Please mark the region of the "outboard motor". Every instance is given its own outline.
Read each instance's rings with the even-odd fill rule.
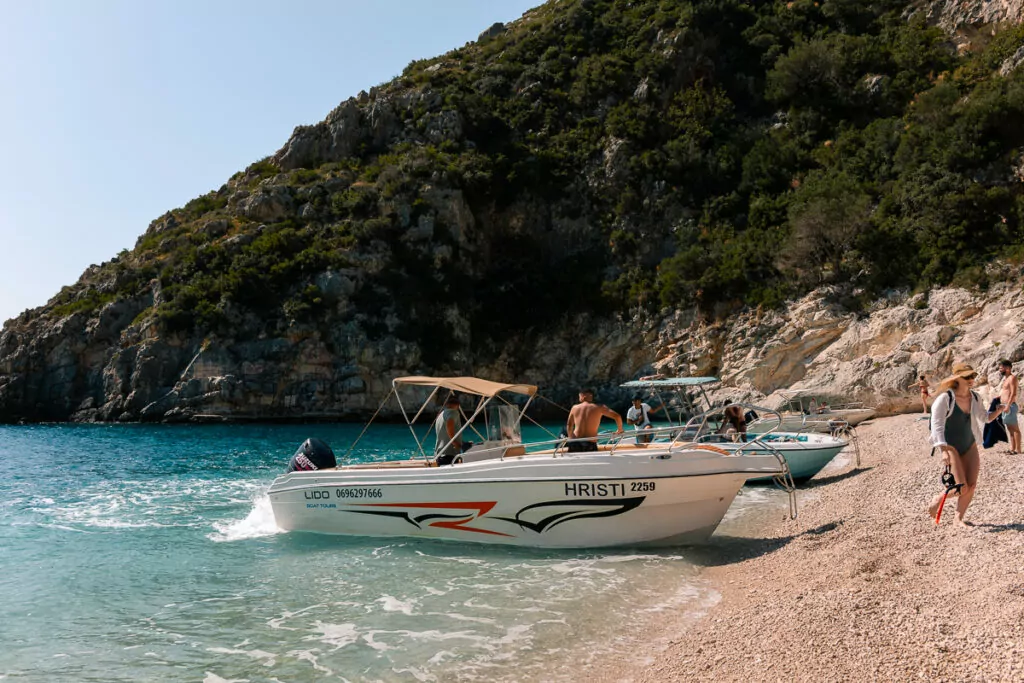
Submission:
[[[289,473],[297,471],[310,471],[336,467],[337,463],[335,455],[330,447],[320,439],[314,438],[308,438],[299,448],[291,459],[287,471]]]

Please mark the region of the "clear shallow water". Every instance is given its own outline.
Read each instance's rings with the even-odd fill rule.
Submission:
[[[401,539],[361,539],[278,532],[265,491],[306,436],[322,437],[341,455],[361,429],[360,425],[218,426],[57,426],[0,427],[0,681],[283,681],[316,680],[381,681],[572,680],[583,664],[609,648],[620,648],[632,629],[666,609],[700,611],[716,599],[685,549],[657,553],[629,551],[547,551]],[[730,511],[722,531],[739,535],[785,507],[778,491],[746,488]],[[381,459],[389,453],[408,453],[410,434],[405,426],[375,426],[351,456],[354,461]],[[541,438],[541,431],[524,428],[526,438]]]

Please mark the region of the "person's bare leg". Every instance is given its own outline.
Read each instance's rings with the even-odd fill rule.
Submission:
[[[924,413],[928,413],[927,403],[925,397],[922,397],[922,408]]]
[[[961,525],[965,525],[964,516],[975,494],[980,467],[980,458],[977,444],[975,444],[959,459],[964,478],[961,480],[957,474],[957,482],[965,482],[957,501],[956,522]]]
[[[1014,453],[1021,453],[1021,432],[1018,426],[1008,426],[1007,429],[1010,435],[1011,449]]]
[[[963,465],[963,458],[959,454],[949,456],[948,463],[956,483],[961,484],[965,483],[965,471]],[[934,520],[939,511],[940,504],[945,492],[935,495],[929,505],[928,510],[930,517]],[[960,487],[962,492],[964,487]],[[954,495],[962,495],[962,493]]]

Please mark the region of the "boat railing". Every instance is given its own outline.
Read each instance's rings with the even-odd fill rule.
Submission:
[[[696,434],[692,444],[708,443],[711,438],[724,436],[728,438],[729,434],[723,434],[721,426],[711,432],[712,418],[721,415],[723,419],[720,425],[725,425],[724,415],[726,408],[739,407],[745,415],[751,410],[759,415],[761,419],[775,422],[768,430],[754,434],[738,432],[733,435],[739,447],[732,451],[732,455],[741,455],[749,453],[769,453],[779,462],[780,472],[772,477],[773,482],[788,493],[790,518],[795,519],[797,515],[796,486],[788,462],[780,450],[773,445],[773,440],[769,436],[779,430],[783,421],[782,415],[778,410],[747,403],[731,403],[726,406],[711,409],[691,418],[684,427],[680,437],[690,433]]]
[[[789,510],[791,518],[795,519],[797,514],[796,488],[788,462],[779,449],[774,446],[768,436],[776,432],[782,424],[782,416],[777,410],[747,403],[732,403],[727,406],[713,408],[690,418],[684,425],[672,425],[665,427],[636,430],[631,433],[611,434],[599,434],[610,446],[606,453],[613,454],[622,447],[660,448],[669,454],[696,448],[715,448],[715,443],[730,443],[738,446],[722,453],[726,457],[735,457],[752,453],[770,454],[779,463],[779,472],[772,477],[774,483],[787,492],[789,499]],[[765,432],[755,434],[735,433],[736,440],[729,439],[729,434],[723,433],[721,425],[725,424],[724,413],[728,407],[740,408],[745,416],[750,409],[769,420],[774,419],[774,425]],[[567,449],[569,441],[585,441],[590,439],[568,439],[562,442],[565,454],[570,454]],[[712,420],[717,416],[723,416],[721,421]],[[630,438],[629,444],[623,442]]]
[[[595,437],[577,438],[564,437],[541,441],[532,441],[526,445],[527,453],[551,450],[552,457],[584,456],[597,452],[607,455],[615,455],[628,448],[632,456],[637,448],[654,449],[658,454],[677,453],[687,450],[702,449],[714,449],[725,457],[736,457],[755,453],[772,455],[779,464],[779,470],[772,478],[773,482],[788,493],[790,518],[795,519],[797,515],[796,488],[788,462],[784,456],[767,437],[777,431],[782,422],[782,416],[777,410],[746,403],[731,403],[745,412],[752,410],[774,417],[775,423],[769,430],[756,434],[737,433],[738,440],[727,440],[729,435],[721,433],[721,424],[711,419],[717,415],[724,415],[725,406],[708,410],[689,419],[686,424],[644,429],[618,433],[602,432]],[[569,451],[569,445],[574,442],[596,442],[599,450]],[[727,442],[738,446],[727,451],[715,446],[716,438],[718,443]]]
[[[852,424],[845,420],[835,420],[830,423],[829,428],[829,434],[834,437],[847,439],[849,445],[853,447],[857,469],[861,466],[861,453],[859,443],[859,437],[856,428]]]
[[[712,430],[717,426],[712,422],[706,422],[700,425],[691,424],[695,418],[684,425],[677,424],[661,427],[654,427],[638,430],[625,430],[621,433],[601,432],[595,437],[568,438],[563,436],[553,439],[524,443],[529,452],[545,451],[550,450],[554,456],[585,455],[596,451],[579,450],[575,451],[569,450],[571,443],[597,442],[600,453],[608,455],[619,454],[628,448],[631,454],[636,448],[652,448],[675,453],[697,444],[714,445],[717,436]],[[729,455],[736,455],[738,451],[731,451]]]

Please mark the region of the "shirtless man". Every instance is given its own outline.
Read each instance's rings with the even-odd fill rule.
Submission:
[[[1019,391],[1019,382],[1012,370],[1012,363],[1005,358],[999,361],[999,371],[1003,378],[1000,394],[1000,401],[1004,407],[1003,422],[1010,438],[1010,454],[1017,454],[1021,453],[1021,433],[1018,423],[1018,415],[1019,409],[1017,403]]]
[[[729,436],[734,441],[746,441],[746,422],[742,407],[727,401],[723,413],[723,421],[717,433]]]
[[[567,422],[566,430],[570,440],[567,448],[569,452],[586,452],[598,450],[596,439],[600,423],[602,417],[609,417],[616,422],[616,434],[623,434],[622,418],[618,413],[603,405],[594,404],[594,393],[592,389],[581,389],[579,393],[579,402],[570,411]],[[572,439],[588,439],[584,441],[572,441]]]

